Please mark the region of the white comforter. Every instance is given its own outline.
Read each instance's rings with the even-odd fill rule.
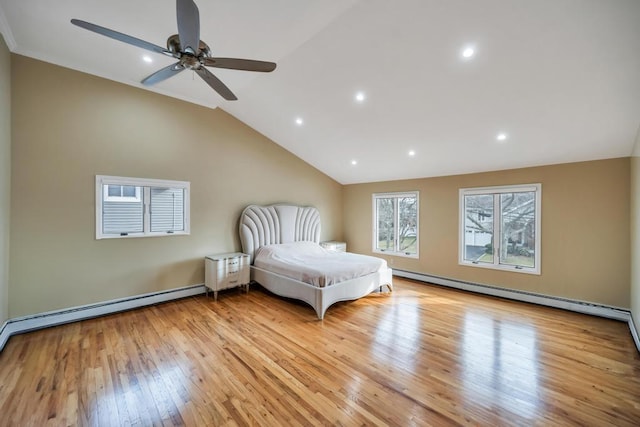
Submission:
[[[330,251],[313,242],[296,242],[290,243],[262,246],[255,252],[254,266],[266,270],[319,287],[323,287],[370,274],[378,271],[387,269],[387,264],[385,260],[375,257],[350,253]]]

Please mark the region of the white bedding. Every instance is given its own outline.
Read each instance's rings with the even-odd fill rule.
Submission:
[[[385,260],[370,256],[350,253],[329,251],[315,242],[301,241],[289,243],[267,245],[259,248],[255,253],[254,266],[297,280],[319,287],[324,287],[387,269],[387,264]]]

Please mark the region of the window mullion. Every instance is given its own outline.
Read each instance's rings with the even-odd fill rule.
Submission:
[[[395,212],[394,219],[394,252],[400,252],[399,231],[400,216],[399,205],[399,198],[395,196],[394,201],[394,214]]]
[[[147,234],[150,232],[150,214],[151,216],[150,207],[150,187],[146,186],[142,187],[143,191],[143,225],[144,233]]]
[[[494,242],[494,251],[493,264],[499,266],[500,262],[502,243],[502,239],[501,218],[502,216],[500,202],[500,194],[494,194],[494,204],[493,208],[494,212],[494,219],[493,224],[494,230],[494,234],[493,238]]]

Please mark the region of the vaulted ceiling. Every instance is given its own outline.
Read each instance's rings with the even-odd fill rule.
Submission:
[[[277,62],[277,70],[268,74],[211,69],[240,99],[226,102],[189,70],[146,89],[212,108],[220,107],[343,184],[467,173],[631,155],[640,125],[640,1],[636,0],[322,0],[195,0],[200,11],[200,38],[210,46],[214,56],[258,59]],[[141,88],[141,79],[175,60],[70,25],[72,17],[87,21],[163,46],[177,30],[175,0],[62,0],[0,0],[0,29],[11,51]]]

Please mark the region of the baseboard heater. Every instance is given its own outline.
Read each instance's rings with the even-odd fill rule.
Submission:
[[[17,318],[6,321],[0,329],[0,352],[4,347],[7,341],[13,335],[44,328],[110,314],[205,293],[205,284],[196,285],[124,298],[93,304]],[[525,302],[623,321],[628,323],[635,345],[640,353],[640,338],[630,311],[619,308],[522,291],[463,281],[407,271],[394,269],[392,273],[396,276],[472,292]]]
[[[7,320],[0,329],[0,352],[4,347],[7,341],[13,335],[44,328],[102,316],[187,297],[202,294],[206,291],[204,284],[199,284],[185,287],[111,300],[99,303],[92,304],[16,318]]]
[[[638,352],[640,352],[640,338],[630,311],[625,309],[570,299],[499,287],[447,278],[397,269],[393,269],[393,275],[419,281],[487,295],[556,308],[627,322]]]

